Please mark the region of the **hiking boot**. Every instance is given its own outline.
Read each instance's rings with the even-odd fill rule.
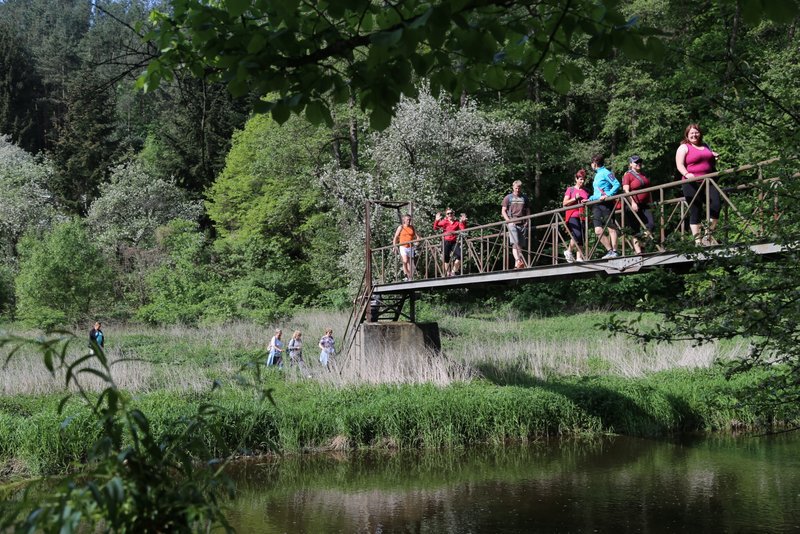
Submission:
[[[568,249],[564,251],[564,256],[567,262],[569,263],[573,263],[575,262],[575,258],[571,250]]]

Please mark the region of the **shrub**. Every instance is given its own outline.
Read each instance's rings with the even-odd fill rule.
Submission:
[[[20,267],[16,281],[17,313],[20,320],[29,325],[50,328],[77,323],[103,307],[109,295],[112,282],[112,272],[105,263],[103,257],[90,239],[82,223],[76,219],[57,226],[40,240],[29,234],[20,243]]]
[[[10,267],[0,263],[0,317],[10,317],[13,311],[14,305],[14,286],[13,273]]]

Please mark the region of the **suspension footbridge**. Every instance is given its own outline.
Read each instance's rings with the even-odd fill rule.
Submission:
[[[361,323],[416,322],[415,303],[417,293],[504,284],[538,283],[583,277],[628,275],[656,269],[687,270],[718,254],[730,254],[743,249],[762,256],[779,255],[783,247],[770,240],[770,229],[780,220],[782,199],[779,193],[782,180],[797,179],[798,173],[787,171],[779,159],[754,163],[686,180],[680,180],[607,198],[616,201],[615,222],[606,222],[621,227],[618,258],[600,259],[605,252],[587,215],[583,221],[585,240],[582,247],[583,262],[569,262],[562,253],[571,239],[564,214],[573,207],[549,210],[511,221],[528,227],[527,242],[522,244],[523,268],[516,268],[508,236],[508,224],[504,221],[466,228],[455,233],[462,260],[458,272],[446,273],[442,265],[442,235],[422,237],[409,243],[416,248],[413,280],[405,280],[397,249],[389,243],[373,243],[369,215],[376,205],[397,210],[399,221],[401,209],[414,211],[409,202],[366,201],[365,210],[365,274],[345,333],[344,349],[349,351]],[[710,228],[712,194],[719,194],[721,209],[716,227],[698,247],[688,227],[689,212],[693,206],[702,206],[705,228]],[[638,235],[629,230],[630,226],[647,228],[640,214],[631,208],[632,197],[650,192],[655,225],[653,231]],[[693,198],[683,197],[682,186],[691,181],[701,184]],[[641,255],[634,252],[633,239],[639,239],[645,246]],[[587,214],[600,200],[583,204]]]

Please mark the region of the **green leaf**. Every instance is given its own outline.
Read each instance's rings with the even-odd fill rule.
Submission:
[[[227,11],[232,18],[235,18],[240,16],[246,11],[250,8],[250,0],[227,0]]]
[[[546,81],[550,84],[554,82],[557,72],[557,62],[550,60],[545,62],[542,66],[542,75]]]
[[[658,37],[650,36],[646,41],[646,47],[648,50],[648,59],[655,62],[662,62],[666,54],[666,48],[662,40]]]
[[[237,77],[229,82],[227,86],[228,90],[232,96],[236,97],[240,97],[246,95],[249,89],[246,80],[242,77]]]
[[[102,380],[102,381],[111,384],[112,380],[110,376],[98,370],[89,368],[84,368],[79,370],[76,374],[91,374],[96,376]]]
[[[565,94],[569,91],[570,87],[570,81],[568,77],[562,73],[559,73],[554,81],[552,85],[555,91],[561,94]]]
[[[434,63],[434,58],[432,54],[428,53],[424,54],[411,54],[410,61],[414,69],[414,72],[419,76],[423,77],[427,75]]]
[[[271,113],[272,117],[278,124],[282,124],[286,122],[289,118],[291,113],[290,108],[285,105],[280,103],[276,103],[276,105],[272,108]]]
[[[388,127],[391,122],[392,114],[380,107],[375,107],[370,114],[370,125],[374,130],[381,131]]]
[[[762,0],[739,0],[742,17],[748,24],[756,24],[760,21],[763,7],[764,8]],[[783,0],[767,0],[767,3],[790,3]]]
[[[763,2],[763,9],[767,17],[773,21],[781,23],[792,21],[798,14],[798,3],[794,0],[767,0]]]
[[[370,39],[371,43],[380,47],[391,47],[399,43],[404,31],[403,28],[398,28],[392,31],[383,31],[372,35]]]
[[[305,109],[305,113],[307,118],[312,124],[319,125],[323,123],[332,124],[332,119],[328,107],[322,102],[318,100],[315,100],[308,103]]]
[[[496,66],[492,66],[487,69],[484,79],[487,85],[493,89],[501,89],[505,87],[506,81],[505,71],[502,67]]]
[[[609,55],[611,48],[611,44],[609,36],[604,34],[598,34],[590,38],[588,45],[588,52],[590,57],[595,58],[603,58]]]
[[[247,49],[247,53],[254,54],[260,52],[264,47],[266,43],[266,39],[262,32],[255,32],[249,42]]]
[[[423,27],[427,23],[431,16],[433,12],[433,8],[429,8],[407,25],[408,28],[413,29],[418,29]]]
[[[634,60],[641,60],[647,58],[647,53],[645,45],[640,37],[629,32],[623,32],[619,36],[621,48],[625,55]]]

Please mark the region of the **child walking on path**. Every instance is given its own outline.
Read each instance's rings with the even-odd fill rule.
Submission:
[[[319,343],[319,347],[321,350],[319,360],[322,365],[327,369],[330,370],[330,360],[335,354],[335,342],[333,336],[333,330],[329,328],[325,330],[325,333]]]
[[[279,329],[275,329],[275,334],[272,338],[268,347],[268,352],[269,354],[267,362],[267,366],[275,365],[282,369],[282,356],[284,348],[284,344],[281,339],[282,335],[282,331]]]

